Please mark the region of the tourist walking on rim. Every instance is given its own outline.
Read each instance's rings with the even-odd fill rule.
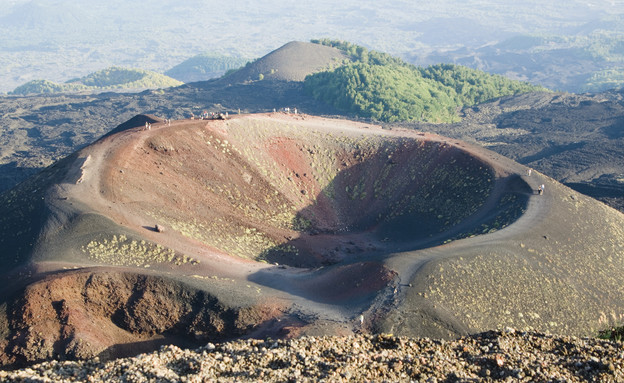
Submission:
[[[542,184],[538,187],[538,194],[541,195],[545,192],[544,191],[545,186],[546,185]]]

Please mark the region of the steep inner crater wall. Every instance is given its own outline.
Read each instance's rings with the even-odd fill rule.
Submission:
[[[228,254],[249,259],[309,267],[338,261],[350,253],[379,250],[390,245],[413,243],[438,235],[460,224],[483,206],[494,187],[494,172],[487,164],[446,142],[393,134],[377,129],[335,129],[325,126],[294,125],[290,122],[241,118],[222,122],[201,122],[174,129],[164,129],[146,136],[140,143],[121,151],[125,155],[111,160],[105,197],[124,204],[130,214],[137,214],[175,230],[185,236]],[[141,198],[149,190],[150,199]]]

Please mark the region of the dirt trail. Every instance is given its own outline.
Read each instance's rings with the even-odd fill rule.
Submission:
[[[494,247],[498,246],[503,247],[507,245],[509,241],[517,238],[546,219],[549,207],[552,202],[552,197],[547,193],[543,195],[539,195],[530,192],[526,211],[519,219],[510,225],[493,233],[479,235],[469,238],[464,238],[450,243],[412,251],[394,253],[387,257],[387,265],[398,272],[396,288],[391,294],[395,296],[396,305],[401,305],[405,299],[406,289],[412,286],[408,285],[424,266],[433,261],[453,257],[459,257],[457,255],[484,248],[486,245]],[[535,190],[542,180],[542,176],[535,175],[529,180],[526,176],[522,178]],[[495,193],[491,197],[492,199],[501,196]],[[378,307],[377,310],[387,310],[387,307]]]
[[[80,286],[86,275],[106,273],[130,295],[145,296],[146,291],[131,292],[134,283],[120,282],[147,279],[169,291],[179,291],[171,303],[181,313],[190,308],[200,323],[204,315],[226,316],[220,328],[242,322],[241,334],[280,336],[346,334],[363,331],[382,331],[423,336],[450,337],[520,322],[523,327],[573,332],[598,326],[611,311],[615,314],[624,306],[617,276],[606,275],[594,265],[624,262],[624,218],[599,204],[572,192],[539,173],[527,176],[527,168],[482,148],[431,134],[307,116],[276,113],[235,116],[225,121],[188,120],[152,123],[152,130],[130,126],[104,138],[70,158],[62,180],[51,187],[45,199],[50,212],[31,270],[37,298],[45,305],[46,285]],[[140,307],[153,329],[163,321],[182,328],[184,315],[168,319],[151,309],[158,297],[152,297]],[[66,312],[93,315],[97,308],[77,295]],[[194,297],[211,300],[215,313],[209,314],[195,307]],[[164,335],[125,329],[141,339],[155,339]],[[114,329],[118,319],[107,316],[97,319]],[[16,330],[15,340],[25,336],[36,324]],[[125,310],[134,311],[134,300],[118,300]],[[544,196],[535,192],[539,184],[547,184]],[[570,311],[580,312],[583,320],[575,320]],[[73,316],[80,329],[83,318]],[[56,302],[46,309],[54,314]]]
[[[370,300],[360,301],[356,299],[350,304],[343,302],[337,305],[325,304],[312,298],[310,292],[297,289],[293,280],[307,278],[315,278],[311,274],[297,270],[289,272],[276,268],[265,270],[266,274],[262,278],[253,280],[280,290],[289,291],[297,296],[298,304],[307,315],[315,315],[320,319],[330,320],[343,323],[356,333],[362,328],[358,319],[361,314],[368,319],[377,317],[388,311],[405,304],[406,289],[412,288],[410,282],[425,265],[433,261],[454,257],[469,250],[481,248],[485,245],[504,247],[508,241],[521,235],[547,218],[549,206],[553,203],[551,194],[537,195],[537,186],[544,182],[544,177],[534,172],[532,177],[522,176],[521,180],[532,189],[530,193],[525,190],[515,192],[526,195],[528,199],[526,210],[521,217],[510,225],[496,232],[460,239],[447,244],[439,244],[445,240],[479,225],[485,215],[492,212],[497,202],[507,190],[509,181],[506,177],[515,174],[526,174],[526,168],[503,158],[493,153],[483,153],[477,148],[461,146],[471,154],[482,158],[497,169],[499,177],[486,203],[470,218],[453,228],[430,238],[400,245],[395,251],[388,250],[373,252],[351,258],[345,263],[350,264],[365,262],[380,262],[397,274],[394,280]],[[416,250],[401,251],[400,248],[420,249]]]
[[[146,189],[144,196],[124,194],[124,184],[120,184],[112,175],[134,166],[125,159],[128,152],[140,150],[150,138],[158,136],[162,129],[175,129],[189,123],[190,121],[175,121],[170,125],[163,122],[152,124],[150,130],[146,130],[142,127],[119,133],[105,141],[96,144],[88,148],[88,156],[89,160],[82,169],[82,176],[79,182],[68,187],[68,197],[81,202],[131,230],[138,231],[139,235],[168,247],[176,249],[184,249],[185,252],[205,261],[210,267],[209,271],[222,277],[243,278],[250,272],[268,266],[257,263],[251,263],[239,258],[216,251],[186,238],[181,238],[175,231],[169,230],[159,234],[153,230],[155,220],[147,220],[136,212],[130,205],[142,199],[149,200],[151,196]]]
[[[145,197],[127,192],[127,181],[120,182],[119,173],[129,169],[146,166],[138,163],[129,163],[129,153],[139,152],[149,145],[150,140],[161,137],[163,132],[187,129],[189,125],[228,136],[227,121],[175,121],[169,126],[163,122],[153,124],[150,131],[141,127],[121,132],[89,147],[76,163],[78,179],[73,185],[70,179],[65,188],[68,198],[82,203],[146,238],[173,249],[183,249],[185,253],[201,260],[200,266],[196,266],[194,272],[201,275],[211,274],[258,284],[271,291],[280,291],[290,298],[303,315],[336,322],[349,323],[368,307],[375,294],[374,289],[367,292],[356,286],[349,287],[353,294],[360,290],[360,296],[352,296],[333,303],[315,291],[325,285],[333,285],[332,278],[341,278],[347,275],[360,264],[373,262],[377,265],[365,272],[387,284],[392,280],[392,274],[382,270],[384,261],[398,274],[398,280],[408,280],[411,274],[433,256],[427,254],[427,250],[421,250],[415,263],[412,256],[406,256],[391,250],[391,246],[361,235],[359,239],[351,235],[351,241],[374,242],[378,250],[368,252],[360,256],[349,256],[343,264],[346,268],[341,269],[340,265],[320,270],[311,270],[279,267],[248,261],[211,249],[203,243],[181,236],[172,229],[160,234],[146,228],[153,226],[153,221],[146,221],[145,216],[138,213],[133,206]],[[497,171],[497,181],[487,201],[473,217],[462,224],[429,240],[401,244],[412,249],[426,247],[474,225],[495,206],[505,186],[501,177],[507,176],[510,171],[488,157],[488,152],[462,145],[461,149],[485,161]],[[384,130],[374,126],[366,126],[364,130],[362,125],[343,121],[339,127],[341,134],[405,137],[448,145],[456,144],[445,138],[433,135],[397,130]],[[269,116],[253,116],[258,121],[294,123],[306,129],[314,129],[327,134],[335,134],[336,121],[277,113]],[[475,239],[459,241],[445,248],[470,245]],[[479,236],[476,246],[483,241],[490,240],[490,235]],[[505,230],[516,230],[513,225]]]
[[[117,134],[104,143],[97,144],[90,148],[87,162],[82,167],[82,177],[73,188],[72,196],[131,229],[144,228],[152,224],[136,216],[128,207],[128,200],[139,196],[129,196],[111,175],[117,172],[111,163],[120,168],[136,166],[124,160],[128,152],[140,150],[151,139],[160,135],[162,131],[186,128],[188,124],[202,126],[227,136],[227,122],[217,121],[187,121],[174,121],[171,126],[161,122],[153,124],[151,131],[138,128]],[[277,267],[243,260],[217,251],[211,251],[203,244],[178,236],[174,232],[156,233],[145,229],[141,235],[173,248],[180,248],[210,264],[210,271],[224,277],[248,280],[284,292],[309,315],[314,315],[331,320],[349,322],[365,308],[370,297],[350,305],[342,301],[338,305],[322,302],[323,298],[314,299],[314,288],[309,282],[330,271],[324,271]],[[391,137],[412,137],[430,142],[454,145],[492,166],[497,173],[497,181],[487,201],[474,216],[460,225],[429,240],[422,240],[401,245],[413,248],[425,247],[477,224],[482,217],[495,207],[496,201],[501,197],[505,183],[502,178],[514,172],[508,168],[512,163],[502,165],[501,157],[483,150],[431,134],[416,133],[402,130],[385,130],[370,125],[362,129],[362,124],[340,121],[340,134],[362,134]],[[408,280],[410,275],[429,259],[452,255],[456,247],[477,246],[485,241],[492,241],[503,232],[515,232],[520,228],[515,224],[500,232],[454,242],[442,248],[450,250],[434,257],[420,255],[415,263],[399,253],[388,254],[388,248],[359,257],[350,257],[346,265],[361,262],[381,262],[392,258],[393,270],[397,270],[399,280]],[[302,115],[286,115],[282,113],[275,113],[268,116],[253,116],[260,121],[294,123],[304,129],[316,129],[329,135],[336,131],[336,122],[332,120],[317,119]],[[526,212],[524,220],[537,215],[535,207]],[[406,265],[393,266],[400,259],[405,259]],[[421,250],[425,255],[429,250]],[[260,273],[267,276],[259,278]]]

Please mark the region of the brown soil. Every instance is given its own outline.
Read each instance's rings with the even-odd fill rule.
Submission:
[[[5,305],[0,307],[4,350],[2,363],[26,363],[51,358],[111,357],[143,350],[164,342],[188,343],[242,336],[294,336],[298,334],[343,334],[369,330],[445,337],[510,324],[510,317],[536,329],[576,333],[597,328],[604,319],[583,307],[619,313],[624,304],[614,282],[621,273],[623,215],[575,193],[538,174],[526,177],[526,168],[486,150],[433,135],[302,115],[273,114],[235,116],[225,121],[179,120],[169,125],[156,117],[141,116],[116,131],[3,197],[1,226],[20,232],[2,239],[7,256],[1,261],[6,270]],[[548,294],[560,288],[561,315],[534,298],[543,291]],[[583,259],[588,252],[611,271],[613,278]],[[539,197],[533,192],[543,182],[548,194]],[[584,314],[573,318],[563,303]],[[501,313],[495,311],[502,299],[510,302]],[[604,292],[596,303],[590,303],[600,290]],[[145,130],[145,121],[152,121],[152,130]]]
[[[218,81],[231,84],[253,81],[258,81],[261,73],[265,80],[299,81],[303,81],[307,75],[336,66],[344,60],[347,60],[347,56],[339,50],[334,48],[306,42],[293,41],[285,45],[230,75]]]
[[[147,274],[141,275],[131,271],[86,269],[76,272],[66,272],[52,275],[30,285],[12,301],[7,311],[7,318],[12,332],[4,347],[12,352],[3,358],[3,362],[17,365],[55,358],[86,359],[98,356],[105,359],[150,350],[159,345],[174,342],[189,345],[198,345],[214,339],[229,339],[243,335],[259,325],[282,315],[285,307],[267,301],[250,307],[226,307],[214,296],[169,279]]]

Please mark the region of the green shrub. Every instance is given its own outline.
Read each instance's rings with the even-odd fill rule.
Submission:
[[[619,326],[621,327],[614,327],[610,329],[606,330],[603,330],[599,332],[599,338],[604,339],[621,342],[624,337],[624,326]]]

